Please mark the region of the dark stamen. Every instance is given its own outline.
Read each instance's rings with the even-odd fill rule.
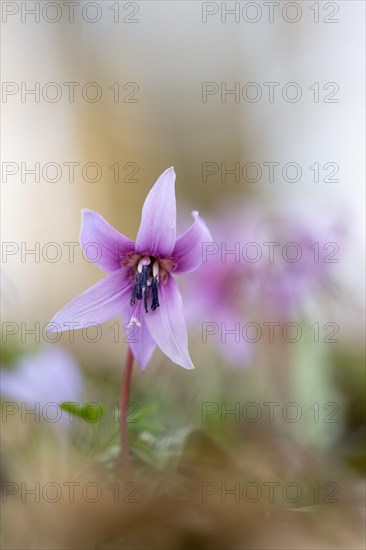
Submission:
[[[149,272],[149,266],[147,265],[143,265],[142,268],[142,288],[148,287],[147,286],[147,284]]]
[[[146,286],[144,290],[144,305],[146,313],[148,313],[148,303],[147,303],[149,295],[150,295],[150,287],[148,286]]]
[[[157,278],[153,278],[152,283],[152,300],[151,309],[154,311],[159,306],[158,287],[158,283]]]
[[[136,280],[136,299],[138,300],[142,300],[142,277],[143,279],[142,273],[137,272],[135,280]]]

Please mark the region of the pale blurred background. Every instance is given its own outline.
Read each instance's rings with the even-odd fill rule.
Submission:
[[[36,163],[56,162],[63,168],[61,180],[53,183],[27,175],[25,184],[20,181],[20,171],[2,186],[2,241],[34,243],[77,242],[80,226],[80,210],[85,207],[97,210],[121,231],[133,238],[138,228],[141,206],[148,190],[163,170],[173,164],[176,170],[178,206],[182,221],[188,223],[190,210],[197,209],[204,215],[230,196],[244,204],[249,195],[257,195],[264,210],[274,203],[288,203],[290,209],[308,202],[309,210],[341,211],[353,237],[343,267],[354,291],[362,293],[362,272],[361,265],[364,173],[361,160],[364,148],[363,123],[364,116],[362,27],[364,6],[362,2],[339,2],[338,24],[312,23],[314,14],[303,4],[301,20],[293,24],[287,23],[276,9],[274,23],[268,23],[265,8],[261,20],[251,24],[242,19],[238,24],[228,14],[226,23],[220,22],[220,13],[207,17],[207,23],[202,22],[203,5],[199,2],[153,2],[137,3],[139,11],[120,3],[120,23],[113,23],[112,3],[101,2],[101,19],[93,24],[81,19],[81,7],[75,9],[75,23],[68,24],[68,12],[63,5],[61,21],[33,23],[34,17],[27,15],[25,24],[20,21],[21,13],[9,16],[2,29],[3,81],[27,84],[57,82],[64,92],[59,102],[35,102],[31,94],[23,104],[19,92],[2,104],[4,138],[2,156],[4,162],[25,163],[30,168]],[[76,263],[68,263],[67,248],[62,247],[63,255],[58,263],[34,262],[32,255],[22,264],[20,254],[10,257],[4,267],[6,304],[5,319],[47,322],[61,305],[103,275],[83,261],[76,248]],[[202,184],[202,162],[246,163],[281,162],[298,162],[304,171],[300,182],[291,184],[279,177],[269,184],[265,170],[259,183],[220,182],[219,175]],[[276,101],[271,104],[263,97],[258,103],[234,102],[231,95],[223,104],[218,94],[202,104],[202,82],[225,82],[230,90],[235,82],[299,82],[304,95],[297,104],[282,101],[281,86],[276,88]],[[336,162],[340,167],[337,184],[313,183],[313,173],[307,168],[314,163]],[[315,82],[337,82],[339,103],[314,103],[309,88]],[[121,83],[121,98],[134,90],[122,88],[127,81],[139,84],[138,103],[115,103],[108,87],[117,81]],[[82,99],[80,89],[87,82],[98,82],[104,93],[98,103],[89,103]],[[97,162],[103,170],[100,180],[94,183],[83,180],[81,170],[87,162]],[[73,104],[68,103],[65,82],[80,82]],[[135,167],[123,168],[127,163],[138,164],[137,183],[122,182]],[[79,162],[74,183],[70,183],[65,162]],[[120,183],[114,183],[110,165],[120,162]],[[320,18],[330,15],[321,4]],[[122,22],[123,18],[136,19],[138,23]],[[94,18],[96,13],[91,7],[88,18]],[[56,17],[51,7],[48,18]]]
[[[62,257],[56,264],[28,256],[24,263],[20,251],[3,262],[2,304],[4,321],[44,327],[61,307],[104,275],[95,266],[83,260],[79,247],[75,247],[75,262],[69,262],[67,243],[78,242],[82,207],[96,210],[121,232],[134,239],[138,230],[143,199],[159,175],[173,164],[177,175],[178,228],[183,230],[191,223],[190,212],[197,209],[204,218],[220,221],[222,205],[235,205],[236,212],[252,203],[265,221],[274,212],[287,217],[302,215],[315,232],[320,220],[337,219],[347,230],[347,238],[331,271],[342,285],[330,307],[326,293],[318,298],[309,320],[332,321],[339,324],[341,342],[336,349],[302,342],[288,360],[288,349],[262,347],[250,370],[240,372],[202,344],[199,323],[189,327],[192,356],[197,368],[193,376],[177,368],[158,350],[145,374],[135,373],[140,398],[145,400],[148,387],[156,399],[166,399],[164,410],[191,424],[202,400],[211,400],[222,391],[226,398],[250,400],[284,396],[289,401],[336,401],[342,409],[348,401],[359,404],[359,395],[353,386],[345,391],[331,381],[328,368],[333,361],[354,375],[359,389],[362,379],[359,360],[364,340],[364,49],[364,2],[336,1],[338,23],[324,23],[331,10],[323,1],[318,3],[320,22],[315,24],[309,2],[301,2],[301,19],[295,23],[286,22],[280,13],[285,3],[276,8],[274,23],[268,22],[268,10],[261,2],[262,18],[254,24],[227,14],[226,24],[221,21],[222,2],[149,1],[143,2],[97,2],[102,15],[94,24],[81,18],[81,6],[75,6],[75,23],[69,23],[69,10],[60,1],[61,21],[36,23],[30,14],[21,21],[21,5],[34,3],[4,2],[2,33],[2,82],[24,84],[29,88],[55,81],[62,88],[62,98],[54,103],[28,96],[24,103],[19,92],[2,98],[2,242],[30,248],[56,241],[61,246]],[[102,396],[92,380],[107,377],[107,400],[116,398],[126,344],[114,344],[112,331],[107,329],[98,343],[87,343],[77,333],[73,344],[66,333],[59,342],[75,356],[91,378],[89,399]],[[330,429],[328,424],[306,425],[300,435],[294,428],[291,436],[302,445],[293,448],[282,433],[280,457],[287,456],[294,472],[299,464],[313,464],[301,446],[314,445],[316,453],[347,441],[346,414],[340,423]],[[264,168],[259,182],[220,181],[220,173],[202,182],[202,165],[206,162],[227,164],[255,162]],[[237,83],[258,82],[263,90],[262,99],[255,103],[233,100],[232,94],[222,103],[219,92],[202,102],[202,82],[225,83],[229,90]],[[338,183],[314,182],[311,166],[317,161],[321,167],[328,162],[339,164]],[[251,432],[250,470],[256,462],[256,444],[264,445],[266,466],[258,474],[266,477],[272,466],[266,445],[272,450],[270,436],[265,430],[262,443]],[[310,86],[319,81],[321,99],[333,89],[321,89],[328,82],[338,83],[337,103],[314,102]],[[300,164],[304,176],[296,184],[284,181],[279,170],[289,161]],[[281,91],[287,82],[297,82],[302,88],[302,99],[295,103],[283,101]],[[83,99],[80,88],[92,81],[102,88],[102,99],[94,104]],[[60,181],[48,182],[42,176],[42,166],[53,161],[63,167]],[[81,168],[87,163],[97,163],[103,171],[98,182],[84,181]],[[6,340],[21,354],[37,347],[31,335],[22,343],[19,334]],[[41,168],[40,182],[30,173],[21,181],[21,162],[31,169],[38,162]],[[269,182],[263,162],[280,162],[275,182]],[[268,102],[264,82],[279,82],[273,103]],[[20,171],[4,180],[4,163],[17,163]],[[73,103],[69,103],[66,82],[79,82]],[[120,82],[120,101],[116,103],[110,85]],[[79,163],[72,183],[66,163]],[[114,182],[111,167],[118,162],[121,170],[118,182]],[[322,476],[329,465],[322,455],[319,459]],[[184,294],[186,301],[195,300],[189,285]],[[219,10],[202,22],[204,10]],[[112,22],[118,6],[120,22]],[[180,400],[181,412],[176,412],[175,399]],[[226,6],[243,5],[247,2],[228,2]],[[238,234],[238,241],[247,241],[246,234]],[[122,102],[127,95],[138,102]],[[330,471],[338,472],[337,458]],[[245,376],[245,389],[237,381]],[[321,180],[330,172],[321,171]],[[131,173],[133,182],[124,180]],[[312,544],[305,538],[305,548]]]

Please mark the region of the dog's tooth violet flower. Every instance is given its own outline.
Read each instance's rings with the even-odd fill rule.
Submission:
[[[75,328],[81,328],[90,323],[103,323],[121,314],[125,324],[133,327],[133,336],[129,345],[139,366],[144,370],[157,344],[172,361],[185,368],[194,368],[188,350],[188,342],[182,300],[174,275],[194,271],[202,263],[202,243],[213,241],[205,223],[197,212],[193,212],[194,222],[177,240],[176,228],[175,172],[173,168],[169,168],[159,178],[148,194],[143,207],[141,222],[135,243],[117,231],[98,213],[83,209],[83,220],[80,241],[88,256],[89,243],[94,243],[100,251],[99,258],[94,262],[101,268],[110,273],[105,278],[82,293],[56,314],[48,327],[48,331],[69,330],[73,323]],[[95,254],[95,248],[89,255]]]

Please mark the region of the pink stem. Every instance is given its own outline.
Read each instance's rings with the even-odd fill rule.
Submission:
[[[134,358],[130,347],[128,347],[122,379],[120,410],[120,429],[121,451],[122,472],[125,479],[132,480],[133,475],[129,452],[128,431],[128,407],[130,396],[132,374]]]

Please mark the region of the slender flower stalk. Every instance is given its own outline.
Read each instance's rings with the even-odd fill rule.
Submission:
[[[125,364],[122,376],[120,410],[120,430],[121,452],[122,471],[125,478],[129,480],[133,480],[133,473],[130,458],[128,436],[128,416],[127,412],[130,399],[131,383],[134,358],[130,347],[128,347],[125,362]]]

